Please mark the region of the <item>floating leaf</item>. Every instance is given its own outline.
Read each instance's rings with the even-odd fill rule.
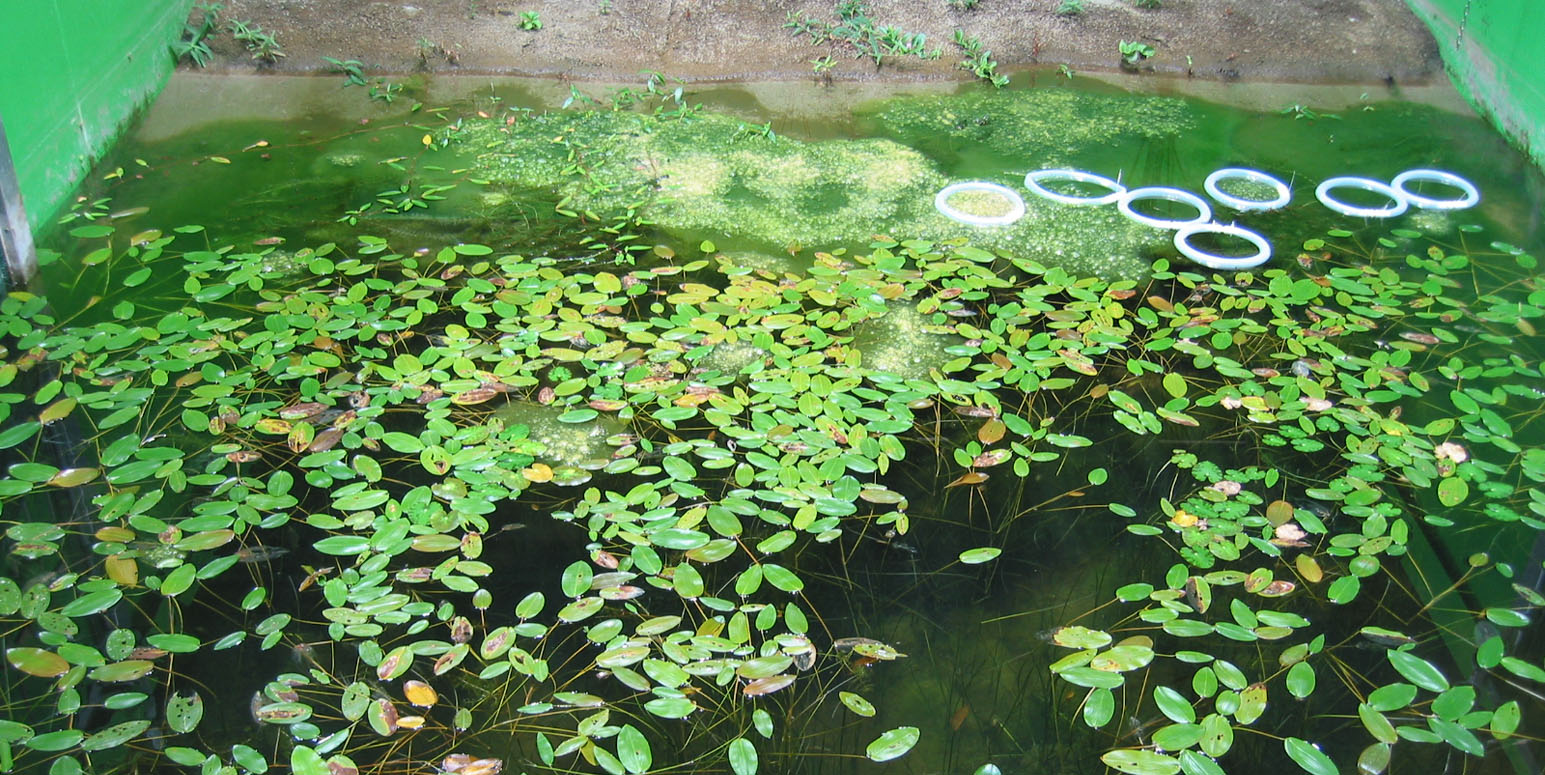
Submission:
[[[690,699],[679,697],[659,698],[645,702],[644,709],[651,714],[659,717],[675,719],[684,718],[696,710],[696,706]]]
[[[50,486],[61,487],[74,487],[88,483],[96,479],[101,473],[100,469],[91,467],[85,468],[71,468],[61,470],[44,483]]]
[[[730,762],[734,775],[756,775],[758,768],[758,756],[755,746],[748,740],[742,737],[731,741],[728,751]]]
[[[1002,550],[996,547],[983,547],[964,551],[959,556],[959,560],[964,564],[980,564],[988,562],[996,558],[1001,554]]]
[[[411,668],[414,656],[410,646],[399,646],[387,653],[376,666],[377,678],[382,681],[389,681],[394,680],[404,674]]]
[[[1290,758],[1304,770],[1312,775],[1338,775],[1338,771],[1333,761],[1315,746],[1299,738],[1289,737],[1284,740],[1284,748]]]
[[[148,719],[139,719],[119,723],[88,736],[79,744],[84,751],[97,751],[115,748],[137,737],[148,729],[152,722]]]
[[[1154,698],[1161,712],[1173,721],[1180,723],[1192,723],[1196,720],[1195,710],[1191,703],[1179,692],[1172,688],[1165,686],[1158,686],[1154,692]]]
[[[1288,672],[1286,684],[1290,694],[1297,698],[1302,699],[1313,693],[1316,683],[1316,676],[1314,670],[1307,661],[1302,661],[1293,665]]]
[[[139,679],[150,672],[154,666],[150,660],[126,660],[105,665],[92,669],[87,675],[93,680],[105,682],[125,682]]]
[[[866,699],[855,693],[844,691],[839,692],[839,698],[844,705],[855,714],[865,717],[871,717],[875,715],[876,711],[875,707]]]
[[[30,647],[18,647],[6,650],[7,661],[15,668],[30,675],[47,678],[56,677],[68,671],[70,666],[68,662],[53,651]]]
[[[204,714],[204,704],[200,695],[195,691],[186,695],[179,693],[174,693],[168,697],[166,707],[166,718],[168,726],[175,732],[183,734],[191,733],[198,725]]]
[[[1402,676],[1416,686],[1435,692],[1441,692],[1449,689],[1449,684],[1440,671],[1430,663],[1404,651],[1389,651],[1385,653],[1389,661]]]
[[[1130,775],[1173,775],[1181,770],[1181,763],[1173,757],[1148,750],[1138,749],[1119,749],[1106,752],[1100,759],[1111,768]]]
[[[325,554],[344,556],[362,554],[370,550],[370,542],[368,538],[361,536],[344,536],[333,536],[319,540],[313,544],[313,548]]]
[[[625,723],[617,735],[617,758],[627,772],[633,775],[640,775],[650,769],[652,762],[652,754],[649,742],[634,726]]]
[[[986,481],[989,478],[987,473],[975,471],[969,471],[950,483],[945,487],[952,487],[979,484]]]
[[[1446,507],[1453,507],[1463,502],[1469,496],[1469,487],[1466,481],[1457,477],[1452,477],[1441,480],[1437,489],[1438,500]]]
[[[1057,645],[1072,648],[1082,649],[1089,648],[1100,648],[1112,642],[1112,638],[1109,633],[1088,628],[1081,626],[1075,625],[1057,628],[1052,634],[1053,640]]]
[[[37,735],[25,740],[24,745],[32,750],[50,752],[67,750],[74,747],[84,739],[85,735],[81,730],[73,729],[67,729]]]
[[[771,676],[750,681],[742,690],[745,695],[749,697],[763,696],[780,690],[792,684],[795,680],[795,676],[786,674]]]
[[[303,722],[310,718],[313,712],[311,706],[298,702],[279,702],[264,705],[253,711],[253,715],[261,722],[282,725],[291,725]]]
[[[1369,745],[1360,753],[1357,763],[1357,774],[1362,775],[1380,775],[1388,768],[1391,757],[1391,745],[1383,742]]]
[[[901,757],[910,751],[920,738],[919,728],[908,726],[901,726],[890,730],[882,734],[866,747],[866,755],[871,761],[880,762],[888,761]]]
[[[1238,708],[1233,713],[1237,722],[1243,725],[1250,725],[1262,715],[1267,704],[1267,689],[1264,683],[1255,683],[1240,692]]]
[[[429,684],[416,680],[409,680],[404,683],[403,687],[404,695],[410,704],[420,707],[433,707],[439,698],[436,692]]]
[[[327,764],[315,750],[305,745],[296,745],[292,750],[290,758],[290,767],[293,775],[333,775]]]
[[[1493,736],[1499,740],[1504,740],[1511,736],[1516,731],[1521,719],[1521,710],[1519,704],[1515,699],[1500,706],[1493,712],[1490,730]]]
[[[1110,721],[1114,714],[1115,706],[1114,694],[1108,689],[1102,688],[1095,688],[1090,690],[1085,700],[1082,715],[1084,723],[1091,728],[1100,728]]]

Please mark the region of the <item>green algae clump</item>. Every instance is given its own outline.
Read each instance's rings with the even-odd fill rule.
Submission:
[[[745,123],[726,115],[700,114],[690,118],[664,118],[617,111],[586,110],[541,114],[510,123],[494,121],[465,123],[445,135],[474,155],[477,174],[506,189],[545,193],[558,211],[594,221],[632,212],[665,233],[692,241],[707,235],[797,252],[810,245],[864,247],[878,235],[902,233],[930,240],[968,239],[974,244],[1082,273],[1112,278],[1137,277],[1167,241],[1166,233],[1131,223],[1110,208],[1077,208],[1030,199],[1025,218],[1010,226],[983,228],[956,223],[934,210],[933,197],[950,181],[937,156],[896,140],[881,138],[806,141],[748,131]],[[1077,127],[1063,145],[1082,147],[1107,141],[1115,129],[1093,133]],[[980,103],[981,97],[937,97],[935,107],[953,115]],[[1019,93],[1003,99],[1023,99],[1038,105],[1044,97]],[[1170,102],[1159,100],[1151,110],[1164,114]],[[1010,108],[1010,115],[1035,114],[1028,108]],[[1018,188],[1017,179],[999,181]]]
[[[957,95],[917,95],[892,98],[859,111],[872,123],[876,133],[915,147],[946,164],[985,155],[1009,160],[1023,170],[1075,164],[1089,154],[1104,154],[1110,147],[1174,139],[1197,126],[1199,116],[1181,100],[1174,98],[1101,95],[1054,89],[1007,92],[970,92]]]

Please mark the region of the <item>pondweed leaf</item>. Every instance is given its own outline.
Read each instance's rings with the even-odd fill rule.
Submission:
[[[980,564],[988,562],[998,557],[1002,552],[1001,548],[993,547],[983,547],[964,551],[960,554],[959,559],[963,564]]]
[[[641,775],[649,770],[653,761],[649,742],[639,730],[630,724],[625,724],[617,734],[617,758],[625,770],[632,775]]]
[[[202,698],[195,690],[185,695],[181,693],[174,693],[167,698],[165,717],[169,728],[178,733],[187,734],[196,729],[204,714],[204,706]]]
[[[1083,723],[1092,728],[1100,728],[1110,721],[1114,714],[1115,706],[1114,694],[1107,688],[1092,688],[1086,697],[1082,713]]]
[[[6,650],[7,661],[15,668],[30,675],[46,678],[58,676],[69,670],[69,663],[53,651],[31,647],[19,647]]]
[[[1180,761],[1173,757],[1153,751],[1140,749],[1118,749],[1107,752],[1100,757],[1102,762],[1113,769],[1129,775],[1173,775],[1181,771]]]
[[[913,748],[920,738],[920,731],[917,727],[901,726],[890,730],[880,735],[866,747],[866,754],[871,761],[880,762],[889,761],[903,756]]]
[[[759,763],[758,755],[754,744],[742,736],[731,741],[728,748],[728,753],[731,766],[734,775],[756,775]]]
[[[844,705],[855,714],[865,717],[871,717],[875,715],[876,711],[875,707],[867,700],[861,696],[855,693],[842,690],[839,694],[839,698]]]
[[[1449,683],[1434,665],[1407,652],[1390,650],[1386,652],[1388,660],[1400,674],[1413,684],[1421,688],[1436,692],[1441,692],[1449,689]]]
[[[1293,737],[1287,737],[1283,743],[1284,749],[1290,758],[1304,770],[1312,775],[1338,775],[1338,770],[1333,761],[1317,747],[1299,738]]]

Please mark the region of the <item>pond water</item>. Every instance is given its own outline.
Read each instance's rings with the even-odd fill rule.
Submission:
[[[44,297],[18,292],[0,305],[5,341],[0,618],[9,665],[0,751],[28,772],[183,766],[216,771],[573,771],[1009,773],[1295,771],[1535,772],[1538,714],[1522,712],[1545,683],[1538,632],[1545,465],[1539,447],[1541,176],[1445,90],[1407,101],[1332,88],[1213,87],[1208,102],[1176,82],[1071,80],[1042,73],[1031,88],[874,90],[789,83],[691,93],[658,76],[623,88],[453,79],[412,85],[388,103],[329,79],[213,79],[182,75],[90,179],[45,244]],[[1291,204],[1269,212],[1211,211],[1270,240],[1275,257],[1250,272],[1212,272],[1179,256],[1171,233],[1124,218],[1115,205],[1068,206],[1025,190],[1027,171],[1065,167],[1200,194],[1207,174],[1227,165],[1261,169],[1292,186]],[[1316,202],[1315,185],[1340,174],[1388,180],[1414,167],[1453,171],[1482,192],[1478,207],[1352,219]],[[1024,218],[979,228],[939,215],[934,194],[968,179],[1004,185],[1023,198]],[[1250,250],[1202,234],[1191,244],[1233,257]],[[1150,217],[1189,218],[1184,205],[1136,205]],[[997,197],[958,205],[1001,216]]]

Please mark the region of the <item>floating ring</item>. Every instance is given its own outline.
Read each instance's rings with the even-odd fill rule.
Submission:
[[[1264,172],[1246,168],[1223,168],[1213,172],[1204,180],[1204,190],[1217,202],[1240,212],[1275,210],[1285,206],[1291,201],[1291,190],[1285,182]],[[1277,195],[1270,200],[1253,200],[1231,195],[1218,188],[1218,181],[1236,179],[1271,186]]]
[[[1174,237],[1174,245],[1180,253],[1197,264],[1216,270],[1233,270],[1248,269],[1263,264],[1271,258],[1272,252],[1271,243],[1260,234],[1232,224],[1203,223],[1183,226],[1178,229]],[[1233,236],[1249,242],[1257,248],[1257,252],[1252,256],[1233,257],[1208,253],[1191,245],[1188,240],[1199,233],[1212,233]]]
[[[1207,202],[1194,194],[1180,189],[1161,187],[1145,187],[1129,190],[1117,202],[1119,211],[1128,218],[1142,224],[1161,229],[1176,229],[1193,224],[1203,224],[1209,222],[1213,216]],[[1142,199],[1159,199],[1189,205],[1198,210],[1198,215],[1190,219],[1163,219],[1145,215],[1132,209],[1131,202]]]
[[[1425,169],[1412,169],[1397,175],[1393,180],[1391,186],[1412,206],[1422,209],[1453,210],[1471,208],[1480,201],[1480,194],[1476,186],[1455,174],[1439,170]],[[1459,189],[1463,195],[1457,199],[1436,199],[1416,194],[1405,187],[1407,182],[1432,182]]]
[[[1024,183],[1027,189],[1041,197],[1064,204],[1079,206],[1111,204],[1118,201],[1126,192],[1126,188],[1116,181],[1093,173],[1070,169],[1044,169],[1027,173]],[[1099,196],[1085,197],[1066,195],[1049,190],[1039,183],[1043,179],[1068,181],[1093,184],[1109,189],[1108,193]]]
[[[947,186],[936,195],[934,203],[939,213],[958,222],[974,226],[996,226],[1012,224],[1025,215],[1025,205],[1019,194],[1010,188],[993,183],[973,181],[958,183]],[[1009,203],[1009,211],[1001,215],[984,216],[967,213],[950,205],[947,200],[956,194],[963,193],[989,193],[1004,197]]]
[[[1333,177],[1322,182],[1316,189],[1316,198],[1326,207],[1341,214],[1355,217],[1372,218],[1388,218],[1403,214],[1410,207],[1406,196],[1392,187],[1376,180],[1358,177]],[[1330,196],[1329,192],[1337,188],[1352,188],[1382,195],[1392,199],[1392,205],[1382,208],[1360,207],[1343,202]]]

